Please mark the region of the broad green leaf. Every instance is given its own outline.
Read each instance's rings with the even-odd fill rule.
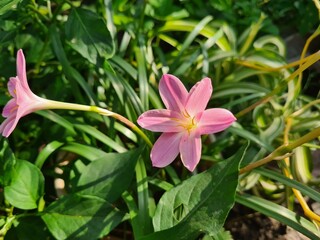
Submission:
[[[56,239],[75,239],[80,240],[97,239],[106,235],[123,220],[124,214],[118,210],[108,202],[100,198],[86,196],[86,197],[73,194],[62,198],[54,202],[46,209],[42,218],[50,231]]]
[[[0,15],[2,15],[6,13],[6,12],[10,10],[17,4],[22,0],[1,0],[0,3]]]
[[[110,33],[105,22],[95,13],[91,11],[81,8],[74,8],[68,18],[65,28],[67,38],[70,42],[71,47],[80,53],[84,58],[88,59],[91,63],[96,64],[99,57],[106,58],[111,58],[114,52],[114,43]]]
[[[16,162],[16,161],[15,157],[10,148],[6,139],[5,138],[1,138],[0,144],[1,142],[0,161],[0,185],[3,186],[7,185],[10,182],[11,178],[11,173]]]
[[[14,166],[11,176],[12,177],[11,181],[8,185],[4,187],[4,191],[5,199],[12,205],[17,208],[28,210],[29,209],[33,209],[37,208],[38,199],[43,196],[44,192],[44,178],[41,172],[38,167],[27,161],[23,160],[18,160]]]
[[[109,153],[105,156],[92,162],[84,168],[79,180],[77,186],[76,190],[79,195],[91,195],[100,197],[106,200],[111,203],[115,201],[128,187],[132,180],[136,163],[139,156],[139,150],[133,150],[123,153]]]
[[[202,233],[213,235],[218,233],[223,225],[227,216],[235,201],[235,193],[238,182],[238,172],[239,164],[244,154],[246,148],[242,147],[236,154],[227,160],[219,162],[207,171],[194,176],[186,180],[179,185],[166,192],[159,201],[153,220],[154,228],[156,232],[147,236],[142,238],[143,240],[170,239],[175,235],[175,239],[195,239]]]

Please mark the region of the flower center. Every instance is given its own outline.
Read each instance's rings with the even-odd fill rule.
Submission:
[[[188,133],[191,133],[189,132],[197,127],[197,123],[195,119],[195,117],[190,116],[187,111],[183,112],[182,111],[182,116],[185,118],[181,119],[180,124],[182,127],[188,131]]]

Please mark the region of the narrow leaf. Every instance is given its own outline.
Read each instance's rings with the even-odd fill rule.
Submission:
[[[6,12],[10,10],[17,4],[22,0],[1,0],[0,3],[0,15],[2,15],[6,13]]]
[[[319,239],[319,232],[316,228],[314,224],[302,217],[297,215],[298,214],[280,205],[264,199],[254,196],[246,194],[238,194],[236,197],[236,201],[241,204],[262,213],[279,221],[284,224],[289,226],[308,237],[311,239]]]
[[[15,156],[14,155],[10,148],[6,139],[4,138],[2,138],[0,142],[1,143],[0,160],[0,185],[2,185],[3,186],[8,184],[11,180],[11,173],[16,162]]]

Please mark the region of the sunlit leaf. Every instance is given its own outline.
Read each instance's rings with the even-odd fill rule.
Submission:
[[[77,239],[82,240],[93,239],[97,239],[107,234],[122,221],[124,214],[118,210],[108,202],[100,198],[85,196],[87,197],[76,195],[68,195],[49,205],[42,216],[42,218],[50,231],[56,239]]]
[[[38,199],[43,196],[44,188],[44,178],[38,167],[27,161],[19,160],[14,166],[11,176],[11,182],[4,188],[4,192],[6,200],[12,205],[18,208],[23,209],[33,209],[37,208]]]
[[[13,8],[15,5],[16,7],[16,3],[17,4],[22,0],[1,0],[0,3],[0,15],[2,15]]]
[[[234,203],[235,192],[238,184],[238,167],[246,148],[243,147],[233,156],[227,160],[219,162],[207,171],[190,178],[165,193],[159,201],[153,220],[154,228],[156,232],[140,239],[148,240],[165,239],[174,236],[178,239],[194,239],[202,233],[207,233],[211,235],[218,233],[223,225],[227,215]]]
[[[70,42],[70,45],[84,57],[94,64],[98,64],[97,63],[99,57],[105,58],[109,58],[113,55],[114,51],[114,45],[113,40],[105,22],[95,13],[91,11],[81,8],[74,8],[70,15],[69,15],[65,30],[67,38]]]
[[[138,151],[130,151],[123,153],[110,153],[103,157],[92,162],[84,168],[76,187],[75,191],[76,191],[81,195],[91,195],[100,197],[106,200],[111,203],[118,198],[129,185],[133,178],[135,165],[138,157],[139,156]]]

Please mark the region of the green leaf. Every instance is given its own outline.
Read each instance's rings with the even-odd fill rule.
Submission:
[[[309,197],[318,202],[320,202],[320,193],[316,190],[304,184],[293,179],[288,178],[281,174],[274,171],[263,168],[256,168],[258,169],[254,169],[253,171],[264,176],[282,183],[289,187],[293,188],[299,191]]]
[[[97,239],[107,234],[123,220],[124,214],[117,209],[105,200],[99,198],[86,196],[86,197],[73,194],[62,198],[53,203],[46,209],[42,218],[50,231],[56,239],[75,239],[80,240]]]
[[[262,140],[262,139],[251,132],[244,129],[239,125],[241,124],[234,124],[236,125],[231,127],[227,130],[230,131],[232,133],[240,136],[257,144],[262,147],[271,152],[274,150],[273,146],[269,144],[269,143]]]
[[[43,239],[51,239],[47,237],[51,235],[50,234],[45,224],[40,217],[36,216],[30,216],[28,217],[22,217],[17,220],[18,224],[16,225],[15,223],[14,228],[9,229],[17,236],[14,238],[9,238],[10,232],[8,232],[9,234],[5,236],[7,237],[8,235],[8,239],[22,239],[26,240]]]
[[[6,13],[6,12],[10,10],[17,4],[22,0],[1,0],[0,3],[0,15],[2,15]]]
[[[41,172],[38,167],[27,161],[23,160],[18,160],[14,166],[11,176],[11,181],[8,185],[4,187],[4,191],[5,199],[12,205],[17,208],[28,210],[29,209],[33,209],[37,208],[37,203],[39,199],[44,193],[44,178]]]
[[[3,186],[8,184],[11,179],[11,173],[13,169],[13,167],[16,162],[15,156],[14,155],[9,147],[7,140],[4,138],[1,139],[0,164],[0,185],[2,185]]]
[[[136,150],[132,150],[124,153],[109,153],[105,156],[90,163],[83,171],[78,182],[76,190],[81,195],[91,195],[100,197],[112,203],[127,189],[132,180],[136,163],[139,156],[140,151]]]
[[[202,233],[213,235],[218,233],[223,225],[228,213],[234,204],[235,198],[235,193],[238,182],[238,172],[239,164],[245,152],[246,147],[242,147],[236,154],[227,160],[219,162],[207,171],[192,177],[186,180],[179,185],[164,194],[160,200],[153,219],[154,228],[156,232],[147,236],[142,238],[143,240],[170,239],[174,236],[178,239],[194,239]]]
[[[77,154],[91,161],[93,161],[102,157],[103,156],[107,155],[107,153],[95,147],[89,146],[82,144],[74,142],[70,142],[68,143],[62,147],[60,148],[63,150],[72,152]]]
[[[36,114],[38,114],[52,121],[57,124],[58,124],[64,128],[68,131],[68,135],[72,135],[73,136],[77,134],[77,133],[74,128],[73,124],[64,118],[62,117],[58,114],[52,111],[48,110],[41,110],[36,112]]]
[[[158,34],[163,32],[172,31],[184,31],[189,32],[193,31],[199,22],[194,21],[178,20],[174,20],[172,21],[166,21],[166,23],[158,30]],[[201,35],[205,37],[209,38],[216,34],[217,30],[208,25],[207,25],[198,33]],[[221,37],[223,38],[218,39],[216,43],[219,47],[221,49],[225,51],[227,51],[231,50],[231,47],[225,37]]]
[[[135,49],[135,53],[137,61],[138,68],[138,72],[139,88],[141,102],[144,109],[144,110],[149,109],[149,82],[148,84],[149,79],[147,75],[146,62],[146,51],[144,50],[144,46],[140,46],[136,48]]]
[[[38,155],[35,161],[35,166],[36,166],[40,169],[41,169],[43,165],[49,156],[55,151],[61,147],[64,143],[56,141],[53,141],[49,143],[44,147],[42,149]]]
[[[99,57],[106,58],[110,58],[113,54],[115,49],[113,40],[105,22],[96,13],[80,8],[74,8],[68,18],[65,28],[67,38],[71,43],[71,47],[81,54],[84,58],[88,59],[91,63],[96,64]]]
[[[97,129],[92,126],[87,125],[83,124],[74,124],[75,128],[80,130],[81,131],[82,131],[102,142],[113,149],[118,152],[125,152],[127,149],[119,144],[109,137]]]
[[[79,72],[74,68],[71,65],[64,50],[63,45],[60,38],[60,34],[59,30],[57,26],[53,24],[50,28],[49,30],[52,43],[53,50],[55,54],[62,66],[65,74],[69,79],[73,81],[73,82],[70,82],[71,86],[72,86],[74,82],[78,83],[85,92],[88,97],[96,104],[98,103],[96,96],[89,85]],[[80,95],[75,92],[75,93],[77,97]],[[81,93],[80,96],[82,97]]]
[[[189,14],[187,10],[182,8],[182,9],[174,5],[172,0],[149,0],[145,10],[146,14],[151,16],[154,18],[161,20],[180,19],[185,18],[189,16]]]

